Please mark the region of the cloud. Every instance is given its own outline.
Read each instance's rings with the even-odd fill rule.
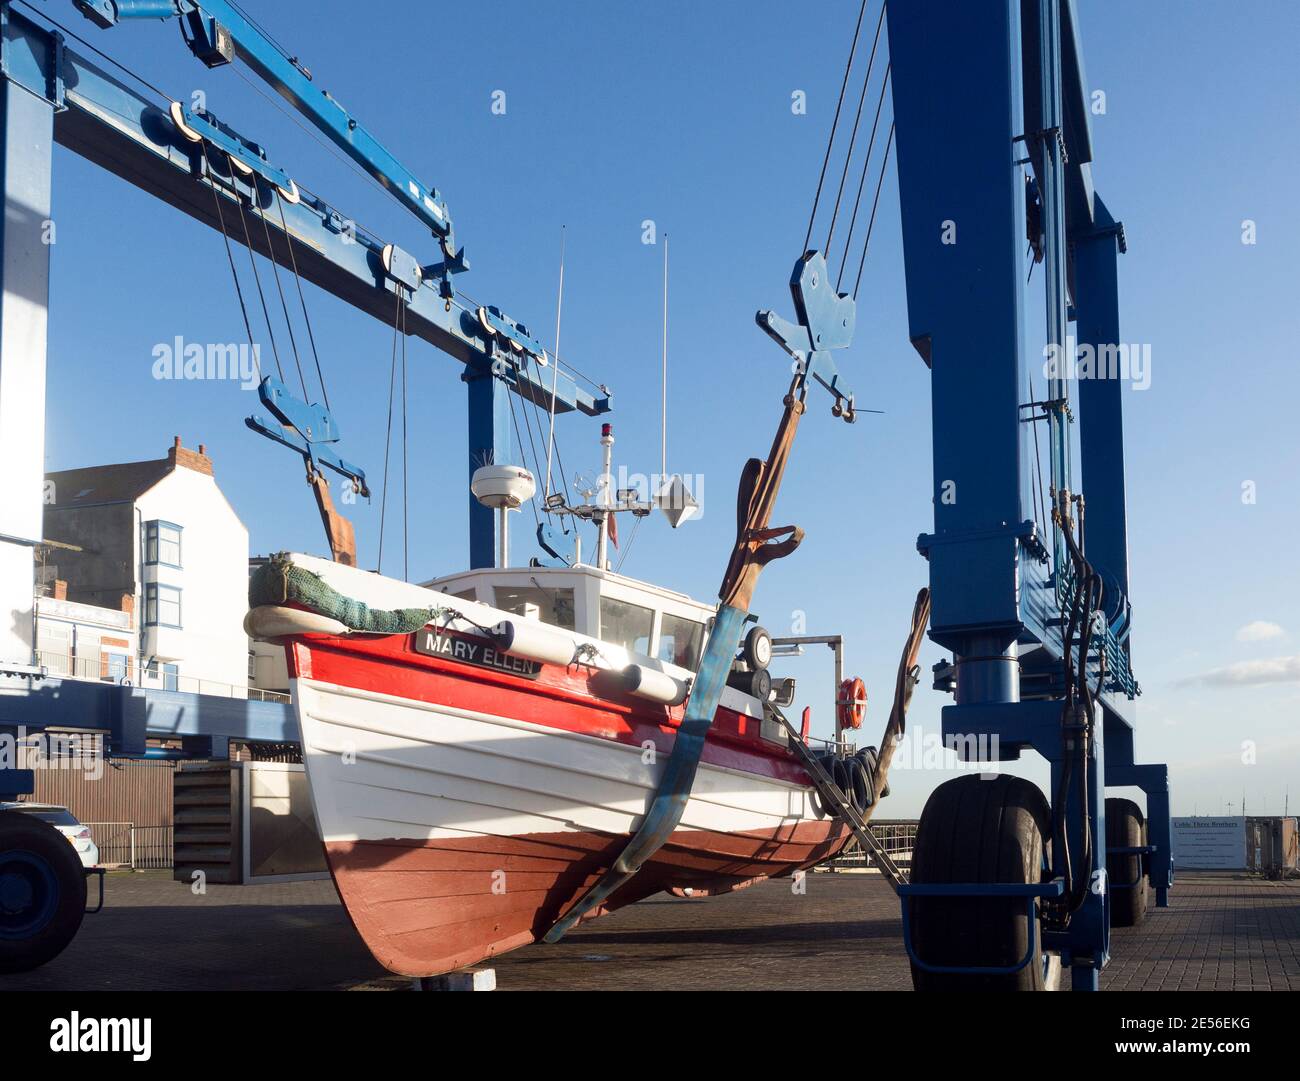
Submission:
[[[1237,642],[1254,642],[1268,640],[1284,636],[1285,632],[1281,626],[1273,622],[1257,620],[1242,626],[1236,633]]]
[[[1215,686],[1247,686],[1280,683],[1300,682],[1300,654],[1288,656],[1240,662],[1212,670],[1183,682],[1195,682]]]

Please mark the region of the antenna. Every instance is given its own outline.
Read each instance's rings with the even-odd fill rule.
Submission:
[[[694,515],[700,507],[683,476],[669,475],[667,469],[667,395],[669,248],[669,236],[666,231],[663,235],[664,243],[663,274],[662,389],[661,452],[661,470],[658,490],[653,495],[653,501],[664,513],[673,529]]]
[[[661,483],[666,483],[667,478],[666,457],[667,425],[667,368],[668,296],[669,244],[668,233],[664,232],[663,284],[663,311],[662,358],[661,449]]]
[[[559,370],[559,357],[564,278],[566,227],[561,227],[561,245],[558,294],[557,298],[553,380],[550,408],[545,485],[545,494],[548,498],[552,490],[552,458],[554,447],[555,404]]]

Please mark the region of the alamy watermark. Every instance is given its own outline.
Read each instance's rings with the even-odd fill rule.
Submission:
[[[260,382],[260,345],[243,343],[205,343],[187,342],[178,334],[171,343],[159,343],[152,348],[153,361],[152,376],[158,380],[225,381],[238,382],[242,390],[256,389]]]
[[[704,477],[702,473],[689,474],[677,473],[666,474],[634,472],[620,465],[614,475],[599,474],[595,479],[592,495],[605,491],[616,496],[619,504],[627,500],[643,503],[651,503],[664,510],[679,511],[690,510],[694,519],[702,518],[704,510]],[[578,478],[581,492],[583,478]]]
[[[1062,346],[1050,342],[1043,350],[1044,359],[1043,372],[1046,379],[1086,380],[1122,380],[1130,382],[1132,390],[1145,390],[1150,387],[1152,350],[1150,343],[1112,343],[1095,346],[1090,343],[1080,344],[1070,336]]]
[[[105,747],[103,737],[97,733],[61,733],[44,731],[31,733],[22,725],[14,731],[0,731],[0,771],[11,769],[34,770],[65,770],[82,772],[89,780],[98,780],[104,775]]]
[[[1000,740],[997,734],[943,734],[925,731],[921,726],[909,724],[905,736],[896,744],[890,770],[962,770],[981,773],[993,773],[989,765],[999,763]],[[956,761],[951,758],[955,753]]]

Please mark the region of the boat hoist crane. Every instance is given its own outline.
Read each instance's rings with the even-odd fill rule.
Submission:
[[[922,815],[910,880],[900,886],[904,936],[917,987],[1046,987],[1065,969],[1076,989],[1095,989],[1108,958],[1110,925],[1140,921],[1149,885],[1163,907],[1173,880],[1167,766],[1137,763],[1120,380],[1080,380],[1074,401],[1066,378],[1051,372],[1042,396],[1033,390],[1034,354],[1026,349],[1025,243],[1043,268],[1047,349],[1115,350],[1120,340],[1117,263],[1126,235],[1093,187],[1090,109],[1074,0],[950,0],[936,19],[933,5],[881,1],[873,61],[886,26],[893,114],[884,154],[896,143],[910,339],[931,374],[935,528],[917,541],[929,567],[930,638],[953,656],[935,668],[935,686],[955,697],[942,711],[943,736],[969,761],[1006,761],[1035,750],[1051,765],[1050,798],[1017,777],[966,775],[937,789]],[[40,538],[48,247],[38,237],[50,213],[51,148],[55,141],[224,233],[223,214],[247,210],[263,226],[233,239],[378,319],[391,320],[397,303],[406,329],[464,363],[470,410],[470,463],[511,459],[510,394],[562,412],[606,413],[609,392],[584,392],[520,323],[498,309],[465,303],[454,282],[469,267],[441,193],[411,175],[293,58],[226,0],[72,0],[81,12],[104,29],[135,19],[176,19],[194,55],[213,67],[241,61],[402,203],[433,235],[438,251],[429,261],[360,231],[292,176],[267,150],[213,115],[138,89],[47,19],[0,0],[1,168],[7,211],[0,239],[0,452],[10,469],[11,495],[0,508],[0,600],[17,612],[31,609],[30,549]],[[723,583],[719,612],[675,747],[645,820],[615,864],[549,933],[553,941],[611,894],[665,842],[679,818],[761,566],[798,545],[799,530],[769,526],[776,492],[811,379],[831,391],[839,415],[861,413],[830,357],[851,340],[857,290],[840,293],[845,263],[831,286],[830,237],[819,249],[806,244],[791,279],[796,320],[760,313],[758,325],[798,362],[768,459],[751,461],[742,479],[736,544]],[[165,730],[197,753],[220,756],[228,739],[294,740],[288,712],[259,703],[193,703],[188,696],[43,679],[30,665],[32,642],[9,630],[0,642],[6,725],[103,727],[118,753],[143,753],[147,735]],[[270,379],[259,392],[269,416],[251,425],[303,454],[311,478],[328,469],[363,487],[364,473],[336,454],[337,428],[328,412]],[[471,500],[471,565],[491,566],[498,546],[494,514]],[[1045,500],[1035,500],[1035,447],[1045,430],[1050,481]],[[0,767],[0,793],[31,791],[30,773]],[[1105,798],[1106,786],[1135,786],[1146,792],[1146,816],[1130,801]],[[860,12],[840,97],[842,107],[863,20]],[[911,661],[899,675],[899,700],[910,693]]]
[[[892,1],[887,16],[910,339],[931,374],[934,529],[916,542],[928,562],[933,607],[929,637],[953,656],[935,669],[935,687],[955,696],[942,710],[943,737],[967,761],[1006,761],[1035,750],[1051,765],[1050,799],[1020,778],[967,775],[939,786],[921,817],[909,884],[902,888],[905,938],[918,988],[1042,988],[1067,970],[1074,989],[1094,989],[1109,957],[1110,927],[1140,922],[1150,887],[1164,907],[1173,881],[1167,766],[1136,762],[1130,595],[1122,417],[1125,382],[1113,372],[1078,378],[1073,400],[1068,371],[1079,351],[1114,357],[1121,348],[1117,262],[1127,239],[1093,184],[1093,114],[1075,0],[984,0],[928,5]],[[1026,259],[1040,260],[1046,310],[1041,354],[1026,348]],[[1146,815],[1131,800],[1105,797],[1107,786],[1136,786],[1146,794]],[[1048,461],[1046,492],[1038,462]]]

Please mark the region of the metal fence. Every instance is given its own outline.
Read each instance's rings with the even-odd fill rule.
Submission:
[[[137,826],[129,822],[85,822],[99,850],[99,865],[106,867],[139,869],[170,869],[173,865],[173,827],[169,825],[157,826]]]
[[[917,827],[916,820],[871,820],[868,825],[895,863],[902,867],[910,865]],[[853,839],[840,855],[823,865],[824,869],[835,871],[853,871],[874,870],[857,841]]]
[[[134,861],[132,865],[134,869],[171,869],[174,863],[173,852],[173,827],[170,825],[156,826],[133,827],[133,845]]]

